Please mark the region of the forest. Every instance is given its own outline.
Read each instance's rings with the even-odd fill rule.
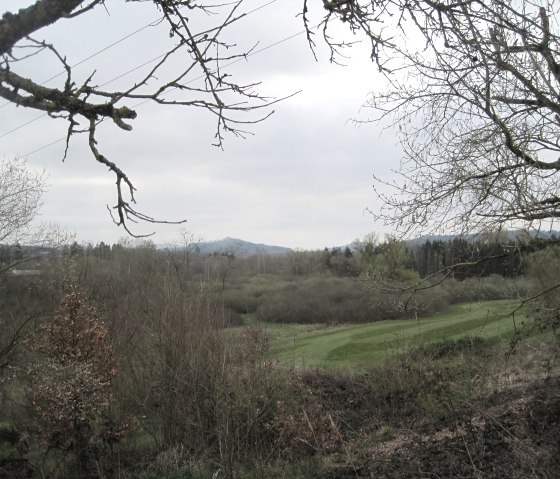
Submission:
[[[383,241],[373,234],[346,247],[275,254],[243,254],[242,249],[200,253],[194,241],[160,249],[150,241],[123,239],[119,244],[73,245],[56,249],[4,245],[1,249],[0,374],[0,477],[140,477],[145,478],[220,477],[387,477],[398,471],[399,477],[425,477],[427,460],[434,462],[428,469],[452,477],[496,471],[496,478],[517,471],[519,477],[553,477],[558,470],[557,385],[558,323],[552,312],[558,300],[557,293],[540,294],[555,283],[560,253],[555,237],[527,242],[521,235],[495,235],[474,240],[438,239],[405,243],[389,235]],[[356,324],[432,321],[447,311],[449,326],[463,304],[497,305],[508,324],[519,322],[498,338],[486,336],[484,328],[439,338],[424,336],[422,341],[393,350],[391,356],[354,367],[338,363],[308,367],[303,363],[286,363],[276,354],[306,332],[319,330],[331,336]],[[448,455],[433,461],[436,438],[449,430]],[[529,408],[512,411],[507,408],[518,400],[539,402]],[[397,440],[404,443],[396,452],[370,455],[368,449],[394,448]],[[493,424],[486,416],[490,406],[503,409]],[[537,296],[530,306],[519,299]],[[516,377],[514,384],[501,384],[506,378]],[[401,456],[415,452],[414,461]],[[479,462],[465,463],[470,455]]]

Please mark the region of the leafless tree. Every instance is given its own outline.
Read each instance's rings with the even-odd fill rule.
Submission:
[[[29,234],[30,224],[37,214],[42,204],[42,197],[45,187],[45,172],[35,172],[27,168],[23,161],[16,159],[0,161],[0,244],[9,242],[13,244],[26,238]]]
[[[244,58],[249,52],[231,53],[236,49],[222,40],[224,30],[246,15],[238,11],[243,0],[225,3],[212,0],[150,0],[161,15],[161,22],[166,22],[174,42],[144,76],[135,78],[129,86],[121,90],[107,90],[95,84],[93,72],[84,83],[76,83],[72,67],[67,61],[61,46],[47,43],[38,37],[38,30],[58,22],[66,22],[100,8],[110,9],[111,5],[103,0],[36,0],[32,5],[17,12],[6,12],[0,20],[0,97],[17,105],[42,111],[54,118],[62,118],[67,122],[66,155],[70,141],[77,133],[85,134],[91,152],[96,161],[106,166],[116,177],[117,198],[115,206],[109,209],[116,224],[121,225],[130,233],[129,222],[161,222],[135,209],[135,188],[131,179],[117,163],[103,155],[95,134],[100,123],[111,119],[116,126],[126,131],[133,129],[130,122],[138,116],[133,105],[143,101],[164,105],[202,108],[214,115],[217,121],[216,144],[221,147],[225,131],[242,137],[247,124],[261,121],[271,113],[269,107],[272,102],[255,92],[255,84],[237,84],[224,69],[225,63]],[[48,87],[17,73],[21,61],[46,54],[52,54],[66,73],[64,80],[57,87]],[[165,67],[180,57],[184,63],[179,73],[171,77]],[[202,15],[217,22],[208,28],[195,20]],[[261,109],[262,113],[246,116],[245,113]],[[191,81],[198,75],[199,81]]]
[[[36,247],[47,246],[54,249],[67,244],[72,237],[56,225],[36,223],[42,203],[42,195],[45,189],[46,174],[29,169],[24,161],[18,159],[0,160],[0,288],[4,286],[4,282],[14,278],[9,273],[40,259],[40,252]],[[37,313],[25,311],[13,311],[0,300],[0,372],[11,365],[18,351],[18,347],[22,339],[27,332],[27,327],[38,317]]]
[[[38,221],[39,211],[42,205],[42,196],[45,191],[46,173],[42,171],[35,171],[27,167],[26,163],[20,159],[0,160],[0,276],[19,265],[38,259],[35,254],[27,254],[23,247],[48,247],[52,249],[57,249],[72,242],[73,236],[55,224],[42,223]],[[19,254],[11,254],[16,248],[16,244],[20,249]]]
[[[335,55],[346,45],[329,32],[336,18],[349,25],[352,32],[370,41],[372,58],[385,77],[366,105],[372,108],[374,121],[385,120],[398,126],[404,157],[398,170],[399,179],[387,182],[377,178],[376,188],[385,206],[373,216],[393,226],[403,234],[430,232],[463,233],[503,227],[550,227],[560,215],[559,169],[560,165],[560,19],[558,2],[544,0],[324,0],[323,34]],[[304,18],[309,14],[306,0]]]

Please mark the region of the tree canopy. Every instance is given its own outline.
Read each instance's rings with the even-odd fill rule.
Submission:
[[[376,187],[385,207],[373,216],[394,226],[403,233],[434,232],[460,233],[507,227],[529,226],[542,227],[560,216],[560,194],[558,190],[560,114],[560,36],[558,2],[543,0],[414,0],[335,0],[322,2],[327,12],[323,21],[324,37],[335,52],[344,47],[329,34],[328,26],[336,20],[346,23],[354,33],[365,35],[371,44],[371,56],[388,80],[379,90],[373,92],[367,104],[373,111],[372,121],[387,120],[398,128],[405,155],[398,170],[400,178],[395,181],[377,178]]]
[[[130,131],[137,114],[135,107],[145,102],[167,105],[202,108],[216,117],[216,145],[222,147],[225,132],[243,136],[247,124],[259,122],[269,115],[271,100],[261,97],[255,90],[255,84],[236,83],[224,68],[224,63],[245,57],[248,52],[236,51],[235,46],[223,41],[224,31],[247,14],[239,12],[240,2],[222,4],[211,0],[155,0],[151,1],[168,28],[172,43],[162,43],[164,51],[147,73],[137,74],[126,88],[110,90],[96,84],[95,70],[83,83],[75,79],[73,66],[66,59],[63,45],[55,45],[40,39],[39,30],[58,22],[66,22],[100,8],[109,10],[111,6],[103,0],[38,0],[16,12],[6,12],[0,20],[0,97],[14,104],[44,112],[54,118],[62,118],[67,124],[65,158],[71,138],[83,133],[94,159],[112,172],[116,180],[116,203],[109,209],[116,224],[121,225],[130,233],[129,224],[136,221],[161,222],[134,207],[136,189],[130,176],[119,167],[119,159],[105,157],[96,135],[100,123],[110,121],[123,131]],[[55,87],[47,86],[35,78],[28,78],[18,72],[24,60],[48,55],[58,62],[65,74]],[[167,66],[180,57],[180,71],[171,73]],[[130,1],[130,8],[134,8],[137,1]],[[252,116],[245,114],[260,109]],[[209,27],[208,18],[214,23]]]
[[[387,120],[398,128],[405,154],[399,169],[400,179],[377,178],[376,187],[385,207],[373,215],[405,234],[426,232],[462,233],[507,226],[548,225],[560,215],[557,173],[560,168],[558,136],[560,124],[559,8],[556,2],[544,0],[325,0],[321,3],[302,0],[302,17],[312,49],[316,47],[315,37],[319,31],[331,50],[331,60],[337,61],[352,44],[342,40],[333,24],[344,23],[357,38],[366,38],[371,47],[371,57],[386,79],[368,101],[373,121]],[[150,0],[169,29],[173,42],[147,74],[134,78],[127,88],[112,91],[96,85],[93,73],[85,82],[77,82],[60,46],[37,39],[37,31],[54,23],[70,21],[95,9],[110,8],[103,0],[39,0],[17,12],[7,12],[0,21],[0,96],[11,103],[43,111],[67,122],[67,146],[74,135],[83,133],[93,157],[116,176],[117,200],[111,209],[116,223],[128,229],[131,220],[157,221],[135,208],[135,185],[116,159],[105,157],[95,134],[100,123],[109,120],[125,131],[132,129],[136,101],[204,108],[217,118],[216,145],[222,145],[224,131],[243,135],[244,124],[266,119],[270,102],[255,92],[255,84],[238,84],[222,69],[224,61],[243,57],[246,53],[223,40],[225,30],[245,15],[238,10],[243,0],[226,5],[207,0]],[[59,86],[51,87],[17,73],[21,61],[36,55],[52,55],[67,74]],[[181,55],[188,59],[179,73],[169,76],[165,68],[172,59]],[[215,24],[197,23],[197,13],[208,14]],[[310,19],[318,12],[325,14],[319,28]],[[195,84],[187,80],[187,75],[196,72],[201,78]],[[245,116],[249,111],[263,109],[261,114]]]

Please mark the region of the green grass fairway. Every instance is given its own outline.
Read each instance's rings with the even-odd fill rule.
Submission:
[[[271,356],[284,364],[299,367],[316,367],[361,369],[374,362],[399,355],[414,345],[447,339],[456,339],[465,335],[499,339],[509,339],[516,328],[510,312],[517,306],[510,301],[486,301],[454,305],[446,313],[416,320],[393,320],[367,324],[327,328],[323,326],[311,326],[267,325],[265,328],[271,340]],[[523,315],[518,312],[515,317],[517,325]]]

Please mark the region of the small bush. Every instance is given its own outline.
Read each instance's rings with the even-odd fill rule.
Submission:
[[[452,297],[453,302],[477,301],[507,299],[513,299],[528,296],[530,289],[530,281],[524,278],[515,279],[507,278],[497,275],[492,275],[485,277],[474,277],[468,278],[462,281],[446,281],[445,288]]]
[[[482,355],[488,352],[489,348],[495,344],[495,339],[489,339],[477,336],[465,336],[455,340],[452,339],[423,344],[414,348],[407,353],[409,359],[415,358],[416,359],[426,358],[434,360],[446,359],[458,356],[463,354],[478,355]]]
[[[329,324],[352,323],[358,323],[403,317],[406,313],[402,310],[398,301],[392,296],[380,294],[373,296],[371,292],[363,288],[358,284],[347,279],[325,276],[315,276],[296,282],[290,283],[281,288],[270,292],[265,296],[256,311],[257,319],[264,322],[295,323],[325,323]]]

